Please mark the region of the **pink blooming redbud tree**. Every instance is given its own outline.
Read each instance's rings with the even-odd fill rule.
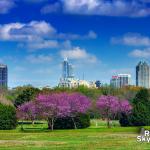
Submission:
[[[67,101],[68,95],[65,93],[58,94],[56,93],[57,94],[40,95],[37,97],[36,102],[37,109],[38,113],[38,118],[44,119],[47,120],[48,124],[48,128],[52,130],[53,130],[54,126],[54,124],[57,118],[61,117],[65,117],[69,115],[70,111],[69,113],[69,106]]]
[[[73,122],[75,130],[77,127],[75,120],[75,116],[76,118],[77,114],[82,113],[86,113],[89,108],[90,108],[91,104],[90,99],[83,95],[79,93],[72,93],[74,94],[70,94],[68,98],[68,102],[70,110],[69,108],[69,118],[70,116]]]
[[[81,94],[77,93],[70,94],[68,93],[56,93],[58,94],[44,95],[39,95],[36,101],[38,107],[38,111],[40,115],[38,115],[42,117],[42,118],[47,120],[48,122],[48,127],[52,129],[53,131],[54,124],[57,118],[70,117],[71,117],[74,124],[74,127],[77,128],[76,124],[74,120],[74,119],[78,113],[86,113],[86,112],[90,106],[90,100],[85,96]]]
[[[83,94],[75,93],[71,94],[67,93],[55,93],[53,94],[41,94],[37,97],[35,101],[28,102],[20,106],[17,111],[17,115],[19,119],[28,120],[32,120],[32,122],[35,118],[38,119],[42,119],[47,120],[49,129],[53,130],[54,126],[54,124],[57,118],[70,117],[72,118],[75,128],[76,128],[76,124],[74,120],[74,119],[78,113],[86,113],[86,112],[90,106],[90,101],[87,97],[82,95]]]
[[[121,100],[119,101],[120,105],[120,113],[129,114],[131,113],[132,107],[128,100]]]
[[[122,112],[127,113],[129,113],[130,112],[132,108],[131,106],[127,100],[119,100],[117,97],[113,96],[102,96],[98,99],[97,103],[97,106],[102,117],[105,118],[106,118],[107,122],[108,129],[109,128],[111,127],[111,123],[110,125],[111,118],[115,118],[116,116],[117,115]]]
[[[28,120],[32,121],[32,124],[34,124],[34,120],[35,120],[37,115],[37,111],[35,105],[36,104],[32,101],[28,102],[27,102],[23,104],[17,108],[17,118],[21,120],[22,120],[22,126],[23,124],[23,120]],[[23,129],[23,126],[20,127]]]

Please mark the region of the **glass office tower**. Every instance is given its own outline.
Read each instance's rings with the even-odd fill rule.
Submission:
[[[8,76],[8,72],[7,65],[0,64],[0,88],[7,88]]]
[[[148,88],[150,88],[150,67],[147,62],[143,61],[144,62],[140,61],[136,67],[136,86]]]

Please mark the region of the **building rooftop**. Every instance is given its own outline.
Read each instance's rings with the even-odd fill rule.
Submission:
[[[0,67],[3,68],[7,67],[8,66],[4,64],[0,64]]]

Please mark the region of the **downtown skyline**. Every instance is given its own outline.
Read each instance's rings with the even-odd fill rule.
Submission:
[[[102,83],[109,83],[111,75],[122,73],[127,73],[132,75],[132,81],[131,83],[135,85],[135,67],[140,60],[145,60],[149,62],[150,52],[150,32],[149,28],[150,24],[150,11],[149,13],[150,2],[142,0],[121,1],[86,0],[88,1],[82,0],[79,5],[78,0],[36,0],[0,0],[0,63],[8,65],[9,72],[8,81],[9,88],[21,85],[31,84],[35,86],[57,86],[61,75],[61,62],[66,56],[74,66],[75,70],[75,76],[81,79],[84,73],[85,77],[85,80],[101,80]],[[116,11],[110,11],[114,9]]]

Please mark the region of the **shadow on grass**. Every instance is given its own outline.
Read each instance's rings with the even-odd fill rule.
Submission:
[[[37,133],[46,132],[50,132],[52,131],[46,128],[22,128],[24,129],[20,128],[19,130],[20,132],[29,133]]]
[[[141,127],[116,127],[118,128],[114,127],[116,128],[95,128],[97,129],[93,128],[79,129],[71,129],[61,130],[55,129],[52,131],[47,128],[27,128],[19,129],[20,132],[29,133],[40,133],[44,132],[42,133],[47,132],[80,132],[80,133],[84,132],[91,133],[91,132],[95,133],[93,132],[98,133],[123,133],[121,134],[130,133],[134,133],[139,134],[141,131]]]
[[[32,125],[32,122],[27,121],[23,121],[23,126],[24,125]],[[45,124],[45,122],[34,122],[34,125],[40,125]],[[18,123],[18,125],[21,125],[22,123],[20,120]]]
[[[112,128],[108,128],[105,126],[101,126],[97,127],[91,126],[91,127],[83,129],[54,129],[54,132],[70,132],[68,131],[75,132],[100,132],[105,133],[103,132],[110,133],[135,133],[139,134],[141,132],[141,128],[144,128],[142,127],[127,127],[113,126]],[[49,129],[48,128],[46,122],[40,121],[35,121],[33,126],[32,122],[28,121],[20,122],[22,121],[18,122],[19,127],[18,128],[20,132],[29,133],[34,133],[49,132],[53,132]],[[21,127],[22,125],[23,129]],[[147,128],[145,127],[144,127],[145,129]],[[149,128],[150,130],[150,127]]]

